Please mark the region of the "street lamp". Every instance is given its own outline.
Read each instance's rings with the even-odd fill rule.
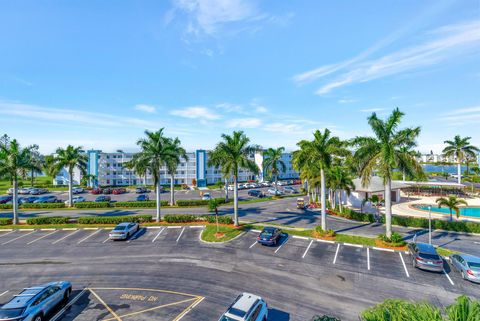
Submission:
[[[430,246],[432,244],[431,235],[431,212],[432,206],[430,205],[428,206],[429,214],[429,242]]]

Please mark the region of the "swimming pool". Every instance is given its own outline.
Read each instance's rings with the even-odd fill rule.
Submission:
[[[464,216],[465,217],[469,217],[480,218],[480,207],[461,207],[460,210],[460,217]],[[450,215],[450,211],[448,208],[444,207],[440,208],[433,204],[431,209],[432,213],[437,213]],[[428,205],[420,204],[416,204],[418,205],[413,205],[413,207],[419,209],[419,210],[428,211]],[[454,211],[453,213],[454,217],[456,214]]]

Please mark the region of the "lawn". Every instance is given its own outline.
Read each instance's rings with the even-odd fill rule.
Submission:
[[[34,182],[34,187],[37,187],[48,188],[53,191],[64,191],[68,190],[68,186],[53,186],[53,178],[49,176],[38,176],[40,177],[35,177]],[[0,180],[0,194],[2,194],[6,193],[8,189],[12,187],[12,186],[9,180],[3,179],[4,180]],[[20,180],[18,184],[19,188],[24,187],[31,187],[31,183],[30,179],[25,179],[27,180]]]
[[[216,225],[207,225],[202,233],[201,237],[203,241],[210,242],[223,242],[231,240],[239,235],[244,232],[244,228],[234,228],[233,226],[219,225],[218,231],[223,235],[220,237],[216,237],[217,229]]]

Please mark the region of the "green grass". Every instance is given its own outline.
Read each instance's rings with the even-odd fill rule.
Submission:
[[[372,238],[359,236],[355,236],[344,234],[336,234],[335,239],[335,241],[340,242],[347,243],[364,245],[369,246],[376,246],[375,242],[376,238]]]
[[[206,241],[207,242],[225,242],[230,240],[236,237],[242,233],[244,232],[244,228],[236,228],[228,226],[224,226],[224,225],[219,226],[219,231],[220,233],[224,233],[224,237],[218,238],[215,235],[216,231],[217,233],[217,229],[216,225],[207,225],[205,229],[203,231],[201,236],[202,240]]]
[[[446,257],[454,254],[458,253],[460,252],[455,251],[440,247],[437,248],[437,253],[442,256]]]

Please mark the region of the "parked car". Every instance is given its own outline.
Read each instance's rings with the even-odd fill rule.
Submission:
[[[146,194],[141,194],[143,195],[139,195],[136,197],[136,201],[149,201],[149,196]]]
[[[103,188],[102,193],[105,194],[112,194],[112,189],[110,188]]]
[[[33,202],[35,203],[53,203],[58,202],[57,197],[53,195],[48,195],[50,196],[43,196],[38,198],[38,199]]]
[[[96,188],[91,190],[91,194],[95,195],[102,194],[103,190],[100,188]]]
[[[112,190],[112,193],[115,195],[123,194],[126,193],[126,189],[124,188],[116,188]]]
[[[480,283],[480,258],[471,255],[463,254],[455,254],[450,256],[451,262],[454,269],[458,271],[461,275],[463,279],[471,281],[476,283]]]
[[[234,185],[230,185],[226,188],[230,191],[233,191],[234,189]]]
[[[287,181],[278,181],[277,184],[279,186],[283,186],[287,185]]]
[[[135,191],[137,194],[147,193],[149,191],[144,187],[137,187]]]
[[[290,186],[287,186],[283,188],[283,192],[286,193],[290,194],[294,194],[298,193],[298,190]]]
[[[248,188],[257,188],[258,187],[256,183],[249,183],[244,185]]]
[[[29,196],[27,197],[23,197],[19,199],[19,204],[24,204],[33,203],[40,197],[33,196]]]
[[[202,197],[202,200],[210,200],[211,198],[211,197],[210,193],[204,193]]]
[[[263,192],[259,190],[255,189],[251,189],[253,190],[249,190],[247,194],[250,196],[257,197],[261,198],[265,196]]]
[[[0,320],[33,321],[44,321],[49,313],[53,311],[57,306],[68,302],[72,289],[71,283],[66,281],[61,281],[57,282],[53,282],[34,287],[26,288],[12,299],[0,308]]]
[[[75,194],[83,193],[84,191],[84,189],[80,187],[73,187],[72,189],[72,193]]]
[[[243,293],[237,297],[224,314],[220,317],[219,321],[266,321],[268,318],[268,306],[264,299],[260,297],[253,294],[247,293]]]
[[[13,195],[14,191],[14,189],[13,188],[9,188],[7,191],[8,196],[9,195]]]
[[[13,199],[13,197],[9,195],[5,196],[0,196],[0,204],[6,204],[12,201]]]
[[[263,245],[277,245],[282,235],[282,230],[278,228],[272,227],[265,227],[261,232],[257,238],[257,242]]]
[[[41,195],[42,193],[42,189],[38,188],[32,188],[30,191],[30,195]]]
[[[275,190],[275,188],[271,188],[267,190],[268,194],[273,195],[274,195],[278,196],[284,194],[279,190]]]
[[[103,195],[96,197],[95,202],[109,202],[111,201],[111,197],[110,196],[106,196]]]
[[[426,243],[410,243],[408,246],[409,251],[412,256],[412,263],[413,267],[430,271],[439,272],[444,272],[443,264],[443,260],[438,254],[434,246]]]
[[[139,224],[137,223],[125,222],[117,225],[109,234],[109,238],[112,240],[125,240],[127,239],[134,234],[139,230]]]
[[[79,196],[75,196],[77,197],[73,197],[72,200],[73,204],[84,202],[86,201],[85,197]],[[63,203],[65,203],[65,205],[69,205],[71,201],[67,200]]]
[[[261,186],[264,187],[270,187],[271,185],[271,183],[267,181],[265,181],[261,183]]]
[[[31,188],[22,188],[18,190],[18,194],[22,195],[26,195],[30,194]]]

